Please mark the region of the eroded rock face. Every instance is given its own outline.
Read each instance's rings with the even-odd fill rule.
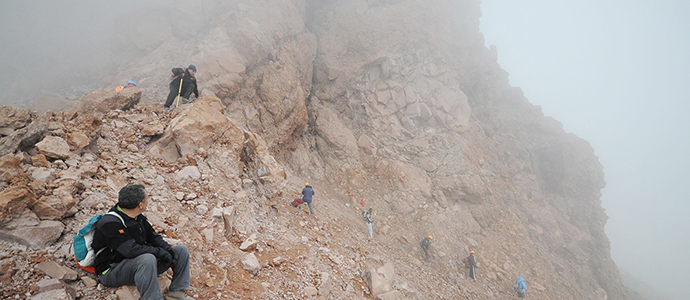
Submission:
[[[198,149],[208,149],[212,144],[221,142],[240,143],[244,138],[241,130],[230,121],[227,117],[222,114],[223,109],[219,98],[211,96],[206,96],[194,102],[194,105],[173,120],[163,136],[149,151],[169,161],[174,161],[181,156],[192,154]]]
[[[24,127],[31,123],[32,119],[35,118],[31,111],[26,109],[22,109],[12,105],[8,105],[4,106],[0,106],[0,128],[7,128],[13,130],[19,129]]]

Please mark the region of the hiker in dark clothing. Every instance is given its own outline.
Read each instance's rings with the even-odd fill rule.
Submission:
[[[96,224],[92,247],[97,253],[94,265],[99,281],[106,287],[117,287],[125,285],[136,285],[142,299],[163,300],[157,276],[169,268],[173,270],[172,282],[165,297],[166,300],[196,300],[187,295],[185,290],[190,287],[189,251],[184,245],[172,246],[165,242],[160,234],[156,233],[142,212],[146,211],[148,204],[148,198],[142,185],[129,185],[122,188],[119,193],[118,202],[110,211],[118,215],[105,214]]]
[[[425,261],[429,261],[429,248],[433,241],[433,237],[431,234],[420,241],[420,245],[423,250],[425,254]]]
[[[473,279],[474,280],[476,280],[476,267],[477,269],[476,262],[474,256],[475,252],[472,250],[467,258],[466,266],[468,267],[469,271],[469,277]]]
[[[519,277],[519,279],[517,280],[514,288],[517,293],[518,297],[518,298],[523,299],[525,298],[526,288],[525,282],[523,277]]]
[[[312,202],[312,197],[315,193],[313,189],[309,184],[307,181],[304,188],[302,191],[302,200],[301,202],[302,204],[306,202],[309,208],[311,214],[313,215],[315,214],[313,209]]]
[[[189,99],[192,93],[198,98],[199,94],[195,76],[197,69],[195,66],[190,64],[187,69],[181,68],[172,68],[173,77],[174,76],[170,83],[170,92],[164,105],[165,110],[171,110],[171,106],[179,94],[182,104],[191,102]],[[180,82],[182,82],[182,86],[180,88]]]

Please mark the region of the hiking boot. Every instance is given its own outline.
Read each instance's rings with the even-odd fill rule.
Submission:
[[[193,101],[189,100],[191,99],[186,98],[182,98],[181,101],[182,104],[187,104]]]
[[[167,111],[172,111],[173,109],[172,108],[168,106],[164,106],[164,109]]]
[[[196,298],[194,298],[188,295],[185,290],[182,290],[178,291],[171,291],[166,294],[165,297],[166,300],[196,300]]]

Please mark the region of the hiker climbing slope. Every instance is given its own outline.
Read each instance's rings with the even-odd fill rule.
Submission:
[[[173,77],[170,83],[170,92],[164,105],[165,110],[171,110],[171,106],[178,96],[179,96],[181,103],[188,103],[192,101],[188,100],[193,92],[197,99],[199,96],[196,77],[195,76],[197,69],[194,65],[190,64],[187,69],[181,68],[172,68]]]
[[[420,241],[420,245],[425,254],[425,261],[429,261],[429,248],[433,241],[433,237],[434,236],[430,235],[424,238]]]
[[[466,266],[469,270],[469,277],[473,279],[474,280],[476,280],[476,267],[477,269],[475,258],[474,256],[475,252],[474,250],[470,251],[470,255],[466,258]]]
[[[373,239],[373,229],[372,208],[369,208],[369,210],[364,210],[362,211],[362,215],[364,220],[367,224],[368,234],[371,239]]]
[[[302,191],[302,200],[301,204],[306,202],[309,208],[311,214],[313,215],[315,214],[313,208],[312,202],[312,198],[315,193],[313,189],[307,181],[304,188]]]
[[[519,277],[518,280],[517,280],[514,288],[517,293],[518,297],[518,298],[523,299],[525,298],[526,288],[525,282],[523,277]]]

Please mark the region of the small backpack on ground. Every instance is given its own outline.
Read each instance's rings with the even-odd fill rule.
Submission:
[[[95,225],[104,215],[96,215],[89,220],[88,224],[81,228],[73,240],[74,258],[78,265],[83,269],[91,273],[96,273],[93,264],[98,253],[92,248],[92,243],[95,230]],[[115,212],[108,212],[107,214],[116,216],[122,223],[126,227],[125,223],[121,216]]]
[[[465,265],[466,268],[470,268],[471,267],[469,263],[468,258],[465,258],[463,261]]]
[[[292,206],[297,207],[301,204],[302,201],[301,198],[295,198],[293,202],[292,201]]]

